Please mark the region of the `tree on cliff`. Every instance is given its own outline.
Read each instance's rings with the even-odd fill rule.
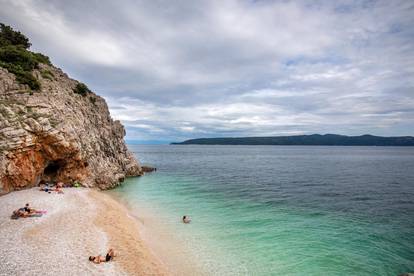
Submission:
[[[9,45],[20,46],[26,49],[30,48],[31,44],[28,38],[24,35],[18,31],[13,30],[13,28],[2,23],[0,23],[0,47],[8,46]]]
[[[32,90],[40,90],[40,82],[33,76],[32,71],[37,68],[39,63],[42,63],[51,65],[50,61],[48,57],[39,53],[35,53],[28,50],[31,45],[28,38],[18,31],[12,30],[14,29],[0,22],[0,66],[6,69],[15,75],[18,82],[22,84],[27,84]]]

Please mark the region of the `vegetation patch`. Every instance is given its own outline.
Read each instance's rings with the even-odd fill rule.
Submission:
[[[54,74],[49,70],[45,69],[41,71],[41,76],[45,79],[54,80]]]
[[[74,89],[73,92],[79,94],[83,96],[85,96],[89,93],[91,93],[90,89],[83,83],[78,83]]]
[[[90,102],[94,104],[95,106],[96,104],[96,98],[91,96],[92,97],[89,97]]]
[[[53,118],[49,118],[49,122],[52,127],[55,128],[58,126],[59,122],[57,119]]]
[[[36,120],[44,116],[41,115],[43,114],[35,113],[31,113],[27,115],[29,116],[27,117],[35,119]]]
[[[14,30],[9,26],[0,23],[0,66],[6,69],[15,75],[16,79],[19,83],[28,85],[33,90],[40,90],[40,83],[32,74],[33,69],[38,69],[40,63],[51,65],[51,63],[48,57],[42,54],[29,51],[28,49],[31,45],[28,38],[19,32]]]
[[[9,112],[7,112],[7,110],[2,106],[0,106],[0,113],[3,117],[8,118],[9,118]]]

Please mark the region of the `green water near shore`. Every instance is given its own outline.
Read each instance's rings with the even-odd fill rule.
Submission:
[[[140,208],[156,213],[160,228],[170,231],[171,239],[183,246],[183,256],[195,258],[201,269],[211,275],[393,275],[414,270],[414,225],[413,214],[414,152],[396,148],[380,149],[343,148],[263,147],[181,147],[148,146],[133,148],[141,159],[158,167],[157,173],[127,180],[124,185],[110,193],[136,207],[138,217]],[[190,225],[180,224],[180,217],[187,213],[193,219]],[[258,168],[252,171],[249,160],[253,159]]]

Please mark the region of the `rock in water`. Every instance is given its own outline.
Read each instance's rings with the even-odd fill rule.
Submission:
[[[66,183],[73,183],[78,180],[83,186],[105,189],[114,187],[124,180],[125,176],[136,176],[142,174],[142,169],[137,161],[128,150],[124,142],[125,130],[121,123],[112,119],[105,100],[90,91],[81,94],[76,89],[79,84],[76,80],[71,79],[61,70],[49,65],[41,64],[32,72],[42,88],[38,91],[31,91],[28,86],[20,84],[16,80],[16,76],[0,66],[0,194],[38,185],[40,181],[60,181]]]

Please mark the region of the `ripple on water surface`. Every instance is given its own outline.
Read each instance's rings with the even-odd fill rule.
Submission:
[[[195,259],[199,268],[209,274],[226,275],[393,275],[414,270],[414,148],[378,147],[213,146],[130,146],[142,162],[154,165],[158,168],[156,173],[139,178],[128,179],[122,187],[110,192],[136,207],[138,218],[145,209],[156,215],[157,227],[169,232],[167,242],[179,244],[182,257]],[[194,219],[190,225],[182,225],[179,220],[183,214],[189,214]]]

